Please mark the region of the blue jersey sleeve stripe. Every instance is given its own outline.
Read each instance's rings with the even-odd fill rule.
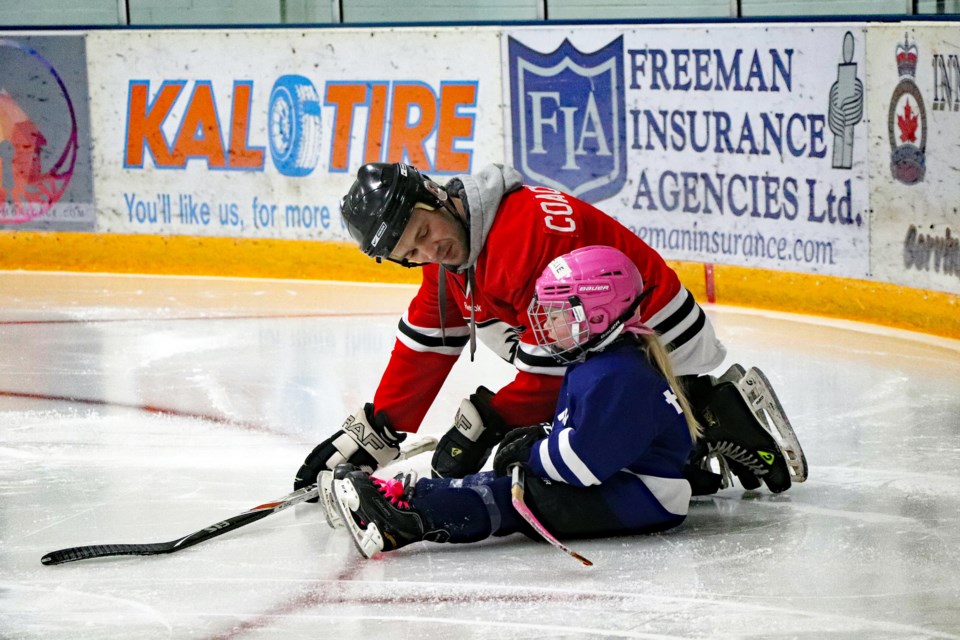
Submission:
[[[578,486],[579,483],[576,477],[567,466],[560,450],[560,435],[564,429],[552,431],[548,443],[548,454],[551,462],[556,471],[559,480],[566,483]]]
[[[550,440],[542,440],[535,444],[536,449],[534,457],[548,478],[558,481],[566,482],[557,470],[549,454],[549,444]]]
[[[577,480],[576,484],[587,486],[601,484],[599,480],[577,454],[570,442],[570,437],[573,431],[571,428],[565,428],[558,435],[558,448],[565,465]]]

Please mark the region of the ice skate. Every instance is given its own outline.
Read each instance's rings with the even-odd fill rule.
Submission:
[[[712,398],[703,413],[705,433],[697,448],[702,468],[711,468],[711,459],[715,460],[723,477],[722,487],[730,486],[731,471],[748,490],[758,488],[762,480],[772,492],[777,493],[787,490],[794,481],[801,482],[806,479],[806,463],[795,435],[765,376],[756,367],[746,371],[739,365],[734,365],[718,379],[712,391]]]
[[[402,475],[390,480],[375,478],[351,465],[339,465],[334,473],[333,488],[334,499],[343,522],[353,538],[357,548],[363,556],[370,558],[380,551],[391,551],[424,539],[424,528],[422,518],[409,504],[414,478],[410,475]]]

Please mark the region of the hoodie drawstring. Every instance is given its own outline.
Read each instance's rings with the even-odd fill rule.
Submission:
[[[438,287],[438,295],[439,321],[441,333],[441,343],[444,347],[446,346],[445,337],[445,318],[446,296],[446,268],[441,264],[439,268]]]
[[[476,324],[475,311],[476,307],[474,299],[475,283],[475,269],[472,265],[467,271],[468,290],[470,309],[470,320],[469,324],[470,338],[470,361],[473,362],[476,349]]]
[[[473,266],[467,269],[467,295],[469,299],[470,312],[469,329],[470,361],[473,362],[476,349],[476,318],[474,294],[475,286],[475,270]],[[438,281],[438,295],[439,321],[441,333],[441,344],[446,347],[445,334],[446,286],[446,279],[447,275],[445,266],[440,266]]]

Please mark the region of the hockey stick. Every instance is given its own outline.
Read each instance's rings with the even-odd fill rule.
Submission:
[[[534,529],[540,535],[549,543],[568,554],[586,566],[593,566],[592,562],[580,554],[567,547],[553,536],[539,521],[524,502],[524,472],[521,465],[517,464],[512,467],[512,483],[511,487],[512,503],[515,509]]]
[[[42,565],[56,565],[80,560],[127,555],[156,555],[172,553],[219,536],[287,508],[318,496],[318,489],[316,483],[288,494],[279,500],[263,504],[172,541],[159,543],[90,545],[63,549],[48,553],[41,558]],[[403,460],[436,447],[437,439],[427,436],[402,449],[398,460]]]
[[[40,561],[45,565],[56,565],[79,560],[125,555],[157,555],[175,552],[218,536],[261,519],[273,513],[317,496],[317,486],[314,484],[291,493],[278,501],[264,504],[173,541],[160,543],[130,544],[113,544],[82,546],[53,551],[43,556]]]

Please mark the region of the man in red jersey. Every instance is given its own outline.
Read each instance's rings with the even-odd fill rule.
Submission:
[[[695,491],[708,494],[721,486],[718,474],[700,474],[706,458],[714,457],[731,468],[747,489],[757,488],[764,479],[772,492],[789,488],[791,471],[797,482],[805,478],[806,470],[772,433],[739,394],[717,393],[727,387],[735,387],[746,372],[737,364],[719,379],[704,375],[720,365],[726,354],[703,310],[658,253],[614,219],[584,201],[548,187],[523,185],[521,175],[511,167],[491,165],[474,175],[458,176],[442,187],[410,165],[373,163],[363,166],[341,205],[345,223],[364,254],[423,269],[423,283],[399,323],[396,344],[372,402],[347,419],[341,430],[313,449],[296,477],[295,488],[315,483],[318,473],[345,462],[373,469],[396,458],[405,433],[416,432],[462,350],[469,344],[472,357],[477,338],[518,369],[515,379],[494,394],[483,386],[462,403],[450,430],[441,440],[434,455],[432,469],[440,477],[462,477],[477,472],[508,429],[551,420],[565,368],[535,343],[526,313],[537,277],[555,257],[585,246],[604,245],[618,248],[635,262],[649,291],[638,306],[641,320],[655,331],[669,352],[674,373],[682,379],[705,431],[690,468]]]

